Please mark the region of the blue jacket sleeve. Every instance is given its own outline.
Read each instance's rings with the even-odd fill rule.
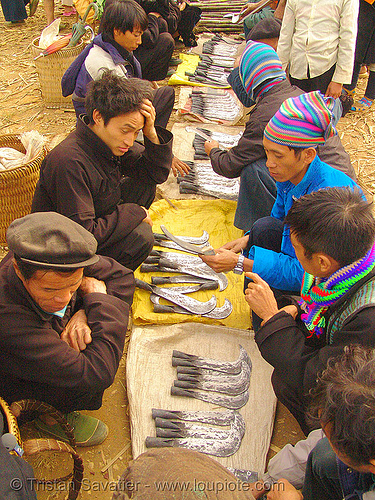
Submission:
[[[302,267],[297,258],[281,253],[255,246],[251,247],[251,255],[253,255],[254,262],[253,267],[253,272],[256,273],[272,287],[281,290],[296,291],[300,291],[304,272]]]

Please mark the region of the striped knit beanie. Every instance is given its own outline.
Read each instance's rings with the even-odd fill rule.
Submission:
[[[326,98],[318,91],[306,93],[294,98],[290,98],[283,102],[280,108],[266,126],[264,133],[264,137],[273,142],[279,144],[294,147],[299,147],[303,148],[325,143],[327,139],[337,134],[337,132],[332,122],[333,118],[332,110],[334,109],[335,101],[332,97]]]
[[[269,46],[260,42],[249,41],[241,57],[239,69],[239,73],[241,81],[247,93],[251,99],[254,99],[254,90],[261,86],[261,93],[265,92],[276,83],[286,79],[286,75],[282,68],[282,66],[276,52]],[[258,91],[256,97],[260,95]],[[267,83],[262,86],[266,81]]]

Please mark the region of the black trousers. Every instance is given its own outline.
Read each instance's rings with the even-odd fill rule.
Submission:
[[[143,42],[133,53],[141,65],[143,78],[150,81],[158,81],[163,80],[166,78],[169,66],[169,62],[172,56],[175,45],[172,35],[168,33],[168,26],[166,21],[162,18],[158,18],[158,23],[164,23],[159,27],[160,33],[153,47],[146,47]]]
[[[23,1],[25,0],[0,0],[4,16],[6,21],[11,22],[15,22],[25,20],[28,16],[26,10],[25,5],[29,3],[29,0]]]
[[[328,70],[323,74],[313,78],[308,77],[307,79],[297,79],[290,76],[290,83],[298,87],[306,93],[318,90],[320,90],[324,95],[332,79],[336,66],[335,64]]]
[[[153,103],[156,113],[155,125],[158,125],[162,127],[166,128],[168,122],[173,109],[175,97],[175,92],[173,88],[169,86],[164,86],[155,90],[154,93]]]

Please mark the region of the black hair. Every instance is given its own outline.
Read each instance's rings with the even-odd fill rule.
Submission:
[[[287,147],[294,152],[295,157],[298,159],[299,159],[303,150],[308,148],[304,148],[291,146],[288,145]]]
[[[148,18],[143,8],[134,0],[107,0],[105,6],[99,29],[99,33],[104,33],[113,38],[115,28],[123,33],[127,31],[133,32],[134,28],[139,28],[143,31],[147,30],[148,23]]]
[[[340,187],[322,189],[306,195],[295,201],[285,218],[284,222],[305,250],[305,256],[310,259],[314,253],[322,252],[336,260],[341,267],[348,265],[365,256],[374,243],[375,237],[375,221],[372,211],[372,205],[363,199],[362,195],[358,188]]]
[[[153,95],[151,84],[147,81],[135,78],[126,79],[117,75],[112,71],[106,69],[100,79],[91,81],[87,87],[87,92],[85,100],[85,106],[90,124],[94,124],[93,113],[95,109],[100,112],[106,126],[111,118],[124,114],[140,110],[144,100],[148,99],[152,101]]]
[[[40,270],[45,272],[52,271],[57,273],[66,275],[70,275],[77,271],[78,268],[66,268],[50,267],[31,263],[23,261],[18,255],[14,255],[14,258],[17,264],[19,270],[22,275],[26,281],[30,280],[34,276],[36,272]]]
[[[309,392],[312,398],[308,416],[315,421],[319,421],[323,428],[329,423],[330,428],[329,435],[330,441],[338,452],[348,457],[353,464],[358,466],[370,464],[370,460],[375,459],[375,350],[371,348],[357,345],[353,345],[344,347],[344,353],[340,356],[329,360],[328,365],[319,378],[316,387]]]

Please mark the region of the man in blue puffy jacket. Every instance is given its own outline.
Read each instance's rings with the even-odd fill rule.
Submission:
[[[224,272],[232,270],[240,275],[243,271],[256,273],[274,289],[299,293],[302,281],[303,269],[296,256],[291,242],[288,229],[283,228],[283,221],[294,201],[304,195],[325,187],[357,186],[355,182],[344,173],[333,168],[321,161],[315,148],[337,133],[332,122],[333,116],[334,99],[325,99],[319,91],[287,99],[269,122],[265,129],[263,143],[267,158],[267,167],[277,186],[277,196],[270,216],[259,219],[243,237],[228,243],[217,250],[216,256],[200,256],[215,272]]]

